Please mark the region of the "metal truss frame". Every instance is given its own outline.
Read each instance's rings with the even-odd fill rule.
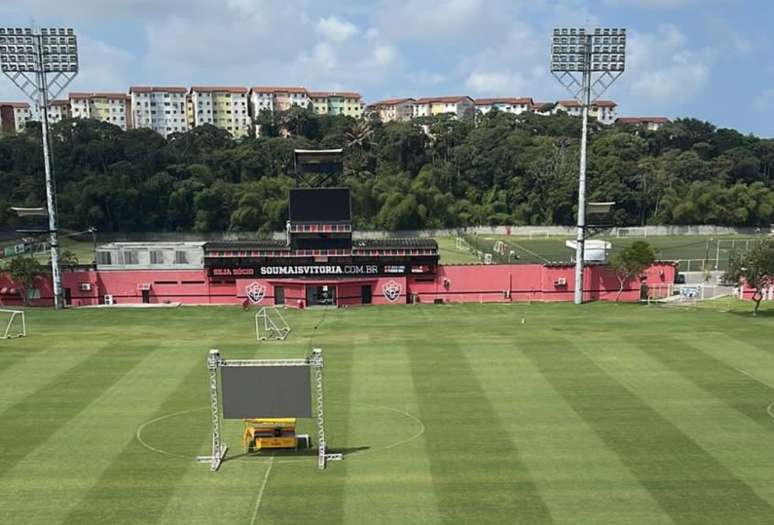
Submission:
[[[211,350],[208,355],[207,364],[209,374],[212,435],[212,454],[208,456],[199,456],[197,461],[210,463],[210,471],[217,471],[224,459],[228,448],[222,437],[222,419],[218,389],[218,370],[222,367],[272,367],[301,366],[310,368],[314,378],[314,383],[316,403],[316,422],[318,437],[318,469],[325,469],[328,461],[343,460],[343,455],[339,453],[328,453],[326,449],[324,413],[323,372],[324,363],[321,349],[315,347],[309,357],[302,359],[243,359],[227,360],[221,358],[219,350],[215,349]]]
[[[586,104],[583,75],[588,74],[590,77],[589,87],[590,93],[589,101],[592,103],[598,100],[623,73],[623,71],[581,72],[561,71],[551,71],[554,77],[568,92],[577,101],[582,105]]]

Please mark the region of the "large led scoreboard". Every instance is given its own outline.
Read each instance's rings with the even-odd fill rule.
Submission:
[[[208,242],[205,246],[205,265],[211,277],[276,277],[305,279],[368,277],[402,275],[435,274],[438,263],[438,248],[435,240],[422,238],[353,239],[350,190],[346,188],[316,188],[312,189],[291,189],[289,195],[289,217],[285,240],[228,241]]]

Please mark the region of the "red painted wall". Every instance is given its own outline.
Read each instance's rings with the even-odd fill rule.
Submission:
[[[420,302],[440,301],[447,302],[572,301],[574,285],[574,267],[570,265],[550,266],[535,265],[461,265],[439,266],[436,276],[398,276],[344,281],[337,285],[334,281],[308,281],[269,279],[210,280],[205,270],[113,271],[72,271],[63,273],[63,288],[70,288],[73,306],[102,304],[104,295],[111,294],[117,304],[142,303],[142,285],[150,285],[149,303],[179,302],[189,304],[241,304],[248,298],[246,288],[254,282],[263,287],[263,297],[260,304],[274,304],[276,286],[284,286],[285,303],[291,307],[305,306],[305,286],[319,284],[336,285],[339,304],[345,306],[361,304],[361,285],[372,285],[372,304],[406,304],[408,295]],[[585,267],[584,280],[584,300],[615,300],[619,284],[613,270],[602,266]],[[650,286],[674,282],[676,267],[671,263],[656,263],[639,278],[629,279],[625,284],[622,301],[639,301],[641,282]],[[17,288],[6,273],[0,276],[0,290],[7,289],[5,294],[0,294],[0,305],[21,305],[18,294],[8,293],[9,289]],[[41,277],[36,284],[42,297],[31,302],[37,306],[50,306],[52,302],[51,278]],[[385,292],[389,287],[399,292],[390,300]],[[82,283],[89,283],[89,290],[81,290]]]

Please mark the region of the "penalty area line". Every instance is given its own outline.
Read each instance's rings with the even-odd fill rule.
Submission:
[[[251,525],[254,525],[256,522],[266,486],[273,466],[274,460],[274,455],[272,455],[269,462],[260,488],[257,496],[256,501],[250,522]]]
[[[774,387],[761,379],[755,376],[749,372],[743,369],[738,367],[734,367],[737,371],[743,374],[753,380],[769,388],[770,389],[774,390]]]

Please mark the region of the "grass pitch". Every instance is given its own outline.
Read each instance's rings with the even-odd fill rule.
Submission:
[[[287,311],[293,331],[284,343],[256,343],[252,313],[233,308],[28,310],[29,337],[0,343],[0,523],[283,523],[569,523],[771,523],[774,512],[774,346],[774,309],[752,318],[749,303],[731,313],[598,303],[577,307],[565,304],[369,307],[337,310]],[[219,473],[212,473],[193,457],[208,453],[209,433],[206,350],[218,347],[224,357],[302,357],[314,345],[324,348],[330,448],[344,452],[346,459],[318,472],[314,456],[239,456],[239,424],[229,422],[225,433],[232,452]]]

